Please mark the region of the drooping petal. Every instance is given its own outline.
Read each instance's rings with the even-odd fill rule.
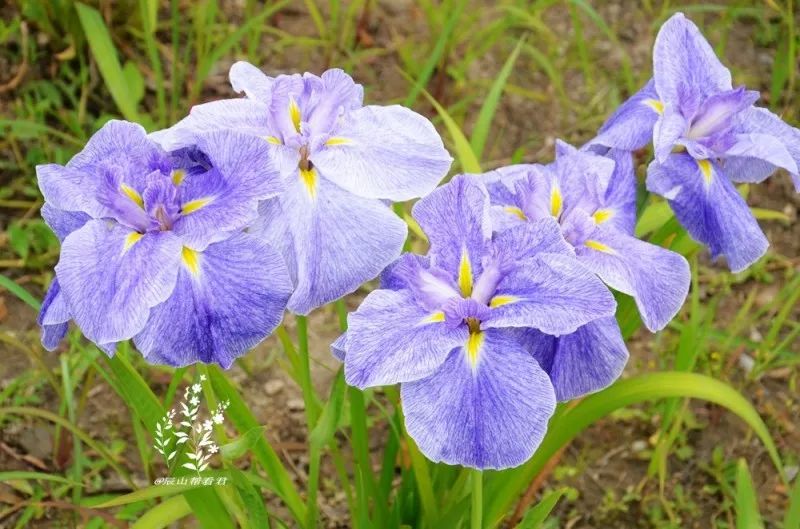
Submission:
[[[769,244],[745,202],[718,164],[707,160],[698,162],[687,154],[672,154],[663,165],[653,161],[648,168],[647,189],[667,198],[677,218],[694,239],[708,246],[714,259],[723,254],[727,259],[729,268],[735,272],[741,271],[764,255]]]
[[[39,212],[47,224],[53,231],[61,242],[69,234],[83,226],[91,217],[85,213],[78,211],[67,211],[58,209],[45,202]]]
[[[347,346],[347,333],[345,332],[338,337],[331,345],[331,351],[333,356],[338,360],[343,363],[345,362]]]
[[[246,98],[215,101],[194,106],[188,115],[170,128],[151,133],[150,137],[165,149],[170,151],[194,145],[199,134],[221,130],[234,130],[240,133],[257,136],[265,141],[272,135],[268,122],[269,107],[267,103]]]
[[[641,149],[651,143],[653,136],[653,129],[659,116],[663,111],[663,104],[659,99],[652,79],[645,86],[623,103],[603,125],[595,138],[586,145],[601,145],[606,147],[630,151]]]
[[[37,322],[41,328],[41,344],[49,351],[54,350],[67,333],[68,329],[68,323],[72,318],[65,297],[61,292],[57,277],[54,278],[43,300],[41,308],[37,318]]]
[[[403,201],[427,195],[433,190],[449,170],[452,159],[444,147],[441,138],[430,121],[426,118],[404,107],[394,105],[385,107],[377,106],[368,106],[344,115],[330,138],[320,150],[312,154],[311,159],[322,175],[348,191],[362,197]]]
[[[633,234],[636,221],[636,206],[637,184],[632,153],[617,149],[611,149],[604,155],[615,161],[615,168],[605,194],[603,207],[592,214],[596,223],[613,227],[625,233]]]
[[[210,245],[202,252],[184,249],[176,286],[169,299],[153,308],[145,328],[133,338],[136,346],[150,362],[167,364],[173,366],[185,366],[196,362],[215,363],[228,369],[234,361],[268,336],[281,321],[292,287],[288,272],[281,256],[265,243],[248,234],[239,233],[224,241]]]
[[[800,173],[797,163],[785,144],[775,137],[768,134],[750,133],[748,134],[738,134],[733,137],[735,143],[726,150],[726,155],[741,159],[751,159],[763,161],[775,168],[783,168],[795,177]],[[727,175],[727,165],[725,165]]]
[[[778,139],[791,155],[797,167],[800,167],[800,130],[785,123],[781,118],[764,108],[753,107],[743,113],[738,131],[745,134],[749,133],[766,134]],[[774,170],[767,173],[763,162],[746,158],[736,172],[730,166],[732,160],[726,160],[725,170],[731,179],[738,182],[760,181],[770,175]],[[800,175],[791,172],[796,191],[800,192]]]
[[[401,385],[401,393],[407,431],[413,437],[423,454],[430,460],[482,469],[501,469],[517,466],[529,459],[542,440],[555,407],[555,394],[549,379],[531,355],[501,330],[488,330],[470,339],[468,343],[453,350],[444,363],[431,377]]]
[[[558,335],[572,333],[579,327],[595,319],[612,315],[616,308],[616,302],[606,286],[592,273],[572,257],[554,254],[543,254],[536,258],[525,261],[505,275],[498,285],[495,297],[490,301],[491,315],[482,325],[488,328],[515,327],[532,327],[548,334]]]
[[[750,107],[759,99],[760,95],[758,91],[749,91],[742,87],[736,89],[713,94],[704,101],[698,114],[693,118],[687,134],[688,138],[694,140],[713,136],[733,127],[735,115]]]
[[[532,258],[545,253],[561,254],[573,256],[574,252],[571,245],[564,239],[558,222],[552,218],[543,218],[520,225],[497,233],[492,241],[492,245],[496,258],[506,265],[511,266],[523,260]]]
[[[527,350],[532,353],[540,365],[548,374],[555,389],[557,401],[566,401],[598,391],[608,386],[618,378],[623,370],[629,355],[615,317],[608,317],[595,320],[579,328],[573,333],[558,337],[544,334],[534,330],[519,331],[526,335]]]
[[[209,171],[188,176],[178,187],[181,199],[182,214],[173,227],[174,232],[181,237],[185,244],[197,250],[202,250],[221,232],[229,232],[243,228],[257,218],[259,202],[275,195],[283,189],[283,182],[274,166],[264,141],[253,136],[227,131],[215,131],[198,136],[197,145],[209,158],[212,167]]]
[[[491,226],[489,208],[489,200],[485,189],[475,177],[460,175],[451,180],[447,185],[438,188],[415,204],[413,211],[413,215],[427,236],[430,244],[429,256],[433,265],[458,275],[463,295],[468,295],[473,281],[479,274],[485,246],[491,235]]]
[[[170,232],[157,232],[141,235],[117,224],[102,220],[92,220],[65,238],[62,244],[60,260],[55,269],[62,292],[65,296],[73,318],[86,337],[97,344],[102,344],[130,339],[144,327],[151,308],[165,301],[171,294],[176,282],[182,247],[179,238]]]
[[[431,312],[416,304],[410,291],[375,290],[367,296],[357,311],[349,314],[345,364],[345,378],[348,384],[361,388],[412,381],[429,376],[434,373],[445,360],[452,349],[465,343],[469,334],[465,324],[454,328],[446,323],[442,312]]]
[[[273,79],[265,74],[257,67],[245,61],[238,61],[231,66],[229,73],[229,79],[232,87],[235,92],[240,93],[244,92],[247,98],[267,104],[271,98],[271,88]]]
[[[690,285],[690,271],[688,263],[684,257],[679,254],[612,229],[599,227],[577,251],[579,260],[589,269],[598,274],[603,281],[615,289],[634,297],[645,324],[651,331],[659,331],[677,314],[684,302]]]
[[[261,217],[251,231],[258,234],[284,255],[296,288],[289,303],[289,309],[296,314],[304,314],[355,290],[363,283],[374,278],[390,263],[400,255],[407,232],[406,224],[382,202],[355,196],[323,178],[303,179],[299,178],[287,183],[287,190],[276,198],[264,202],[260,208]]]
[[[680,13],[676,13],[662,25],[654,43],[654,80],[656,90],[663,101],[675,104],[680,100],[681,92],[688,90],[707,96],[714,93],[732,89],[731,75],[728,69],[720,62],[712,48],[703,36],[695,24]]]

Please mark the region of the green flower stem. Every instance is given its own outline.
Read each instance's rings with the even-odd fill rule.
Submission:
[[[483,480],[482,471],[478,470],[472,470],[471,473],[472,488],[471,497],[471,529],[482,529],[483,485]]]

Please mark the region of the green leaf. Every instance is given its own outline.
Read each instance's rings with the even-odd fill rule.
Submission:
[[[495,113],[506,84],[515,63],[520,53],[525,39],[524,38],[519,41],[514,49],[507,59],[490,89],[484,101],[472,132],[471,141],[472,150],[476,158],[481,159]]]
[[[253,448],[264,435],[265,426],[259,426],[249,430],[234,440],[220,447],[220,452],[223,458],[230,460],[237,459],[247,454],[251,448]]]
[[[161,503],[144,513],[135,523],[130,526],[130,529],[162,529],[167,527],[174,522],[192,513],[192,509],[183,496],[175,496]]]
[[[763,529],[763,523],[758,508],[757,497],[745,459],[739,459],[737,464],[736,481],[736,495],[735,499],[736,519],[736,529]]]
[[[784,518],[783,529],[800,529],[800,475],[794,477],[794,485],[790,494],[788,507]]]
[[[9,481],[32,480],[38,480],[51,481],[59,483],[82,487],[82,484],[63,477],[59,475],[27,471],[7,471],[5,472],[0,472],[0,483]]]
[[[14,222],[7,228],[9,244],[16,254],[24,260],[28,257],[30,246],[30,242],[27,231],[18,223]]]
[[[450,115],[426,90],[422,92],[436,110],[444,123],[453,140],[457,158],[461,166],[462,171],[468,173],[481,173],[480,165],[478,160],[463,132],[456,122]]]
[[[492,498],[486,510],[485,519],[489,527],[496,526],[529,483],[542,469],[549,459],[590,425],[620,408],[642,402],[671,397],[698,398],[721,405],[738,415],[756,434],[761,440],[779,473],[783,478],[783,467],[773,440],[765,424],[749,401],[729,385],[708,376],[693,373],[671,372],[660,372],[642,375],[619,381],[610,387],[587,397],[570,408],[560,406],[549,423],[548,431],[538,450],[530,460],[522,466],[504,472],[486,473],[490,478],[487,483],[487,497]]]
[[[128,79],[123,71],[117,56],[117,52],[108,29],[100,13],[94,8],[81,3],[75,3],[80,22],[92,53],[107,87],[114,101],[125,119],[138,122],[137,102],[128,85]]]
[[[12,280],[4,275],[0,275],[0,287],[4,288],[37,311],[41,309],[41,303],[32,296],[29,292]]]
[[[231,473],[234,485],[242,500],[250,527],[250,529],[269,529],[269,518],[264,501],[258,489],[252,485],[245,474],[240,470],[232,468]]]
[[[666,201],[656,201],[649,204],[642,212],[637,222],[635,231],[636,237],[641,238],[657,230],[663,226],[674,216],[668,202]]]
[[[137,65],[130,61],[126,61],[123,67],[123,74],[128,86],[128,90],[133,101],[138,104],[144,96],[145,92],[145,87],[144,80]]]
[[[555,507],[558,502],[565,493],[566,489],[558,489],[545,494],[539,502],[527,512],[517,529],[539,529]]]
[[[168,497],[180,494],[186,491],[200,487],[205,485],[167,485],[151,485],[141,489],[111,499],[93,506],[93,508],[102,509],[120,506],[163,497]]]

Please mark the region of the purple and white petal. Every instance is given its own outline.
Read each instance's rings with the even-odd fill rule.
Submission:
[[[238,61],[231,66],[229,73],[229,80],[234,91],[238,93],[244,93],[247,98],[265,103],[269,102],[272,94],[271,90],[273,79],[265,74],[257,67],[245,61]]]
[[[544,253],[560,254],[574,256],[573,247],[565,240],[558,222],[551,217],[527,222],[523,224],[500,232],[495,235],[492,244],[495,256],[504,265],[512,266],[522,260],[532,258]]]
[[[572,257],[554,254],[543,254],[534,259],[527,260],[506,274],[498,284],[495,296],[490,300],[491,316],[482,323],[484,328],[519,327],[532,327],[548,334],[561,335],[573,332],[579,327],[597,318],[613,315],[616,308],[616,302],[606,286],[597,277]]]
[[[83,225],[92,218],[87,214],[79,211],[67,211],[58,209],[46,202],[41,208],[40,213],[46,223],[52,230],[61,242],[69,234],[83,226]]]
[[[431,310],[439,309],[452,298],[461,298],[458,288],[450,274],[441,269],[431,266],[428,258],[409,253],[406,253],[385,269],[381,274],[381,288],[392,290],[407,289],[412,292],[417,303],[421,306]]]
[[[256,137],[229,131],[218,131],[199,135],[197,145],[209,157],[212,167],[209,171],[186,176],[185,180],[178,186],[181,202],[181,215],[172,227],[174,231],[191,249],[202,250],[220,234],[242,229],[257,218],[259,202],[277,194],[283,189],[283,182],[274,166],[264,141]]]
[[[224,241],[209,245],[202,253],[184,249],[176,286],[168,299],[151,310],[146,326],[134,338],[134,343],[148,361],[176,366],[184,366],[198,362],[215,363],[227,369],[233,362],[263,340],[280,324],[292,287],[288,272],[281,256],[265,243],[248,234],[239,233]]]
[[[688,293],[691,275],[689,265],[685,258],[679,254],[612,229],[599,227],[582,246],[577,249],[578,259],[589,269],[598,274],[603,281],[613,288],[633,297],[642,316],[643,321],[650,331],[659,331],[675,316],[682,306]]]
[[[773,135],[758,133],[748,133],[733,135],[734,144],[727,148],[725,155],[740,159],[753,159],[762,161],[776,168],[783,168],[796,178],[799,173],[797,162],[785,144]],[[763,174],[763,170],[757,172]],[[726,174],[728,173],[726,164]]]
[[[62,244],[60,259],[55,269],[61,290],[70,309],[71,315],[86,337],[97,344],[101,344],[129,339],[142,330],[148,318],[151,308],[165,301],[174,289],[181,257],[182,244],[177,236],[170,232],[155,232],[142,235],[117,224],[102,220],[92,220],[65,238]]]
[[[718,164],[710,161],[697,161],[687,154],[672,154],[663,165],[653,161],[648,168],[647,189],[667,198],[677,218],[695,240],[708,246],[713,258],[724,255],[732,272],[740,272],[762,257],[767,250],[768,242],[745,202]]]
[[[402,106],[369,106],[345,114],[333,130],[331,138],[316,152],[309,157],[321,174],[349,192],[367,198],[387,199],[395,201],[404,201],[428,195],[449,171],[452,160],[435,128],[428,119]]]
[[[450,351],[466,342],[469,333],[465,325],[454,327],[446,324],[442,313],[433,313],[418,305],[410,291],[375,290],[367,296],[357,311],[349,315],[348,324],[345,365],[345,379],[348,384],[361,388],[413,381],[429,376],[435,372],[446,359]]]
[[[427,236],[430,244],[429,256],[433,265],[453,273],[459,270],[470,269],[471,277],[477,277],[486,245],[491,236],[491,226],[488,194],[478,179],[467,175],[458,175],[446,185],[438,188],[415,204],[412,213]]]
[[[663,113],[656,122],[653,131],[654,153],[657,160],[662,161],[671,153],[679,139],[685,135],[688,129],[689,124],[678,109],[667,103]]]
[[[41,344],[49,351],[53,351],[64,337],[68,330],[68,323],[72,318],[65,297],[61,292],[57,277],[54,278],[44,297],[40,311],[37,318],[37,322],[41,328]]]
[[[653,129],[659,116],[663,111],[663,106],[655,89],[654,81],[650,80],[645,86],[623,103],[601,127],[596,137],[588,142],[587,146],[601,145],[606,147],[630,151],[638,150],[648,145],[653,140]]]
[[[548,374],[555,389],[557,401],[568,401],[600,390],[612,384],[621,374],[627,362],[629,355],[616,320],[613,316],[595,320],[579,328],[573,333],[557,337],[530,330],[521,331],[526,337],[526,346],[540,365]]]
[[[788,151],[795,162],[796,167],[800,167],[800,130],[785,123],[781,118],[764,108],[753,107],[741,115],[741,122],[736,132],[745,134],[749,133],[766,134],[778,139]],[[739,167],[737,172],[732,171],[729,159],[724,167],[727,175],[735,181],[747,182],[761,180],[752,180],[754,174],[763,175],[766,170],[763,162],[756,165],[750,163]],[[800,193],[800,174],[791,173],[796,190]]]
[[[518,466],[530,458],[541,442],[555,408],[555,394],[548,376],[522,346],[501,330],[488,330],[461,347],[454,349],[440,368],[431,377],[401,385],[401,395],[407,430],[425,456],[432,461],[481,469],[502,469]]]
[[[751,107],[760,97],[759,92],[746,90],[743,86],[736,89],[713,94],[704,101],[697,115],[693,117],[686,135],[691,141],[714,136],[731,129],[734,125],[733,116]]]
[[[606,224],[625,233],[634,234],[636,219],[636,206],[637,184],[632,152],[616,149],[611,149],[604,155],[615,161],[615,167],[605,195],[601,214],[595,211],[594,218],[600,224]]]
[[[362,198],[351,194],[323,178],[317,178],[310,187],[298,176],[296,180],[288,182],[287,190],[276,198],[263,202],[261,208],[261,217],[251,231],[258,234],[284,255],[296,288],[289,303],[289,309],[296,314],[307,314],[312,310],[352,292],[365,282],[377,277],[386,266],[399,257],[407,234],[407,225],[381,201]]]
[[[323,134],[332,130],[344,114],[360,109],[363,105],[363,86],[354,82],[351,76],[342,70],[335,68],[326,71],[319,77],[306,73],[303,78],[307,79],[312,78],[320,83],[319,94],[314,94],[314,99],[309,102],[309,116],[307,120],[313,134]]]
[[[347,347],[347,333],[345,332],[338,337],[331,345],[331,351],[333,356],[338,360],[343,363],[345,362]]]
[[[722,91],[732,90],[731,72],[720,62],[711,46],[703,36],[695,24],[680,13],[676,13],[662,25],[654,43],[654,76],[655,88],[663,102],[675,104],[681,99],[682,92],[689,90],[706,96]]]

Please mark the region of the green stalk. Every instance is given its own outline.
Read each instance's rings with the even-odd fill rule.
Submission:
[[[309,353],[308,344],[308,325],[307,316],[296,316],[297,334],[297,349],[299,357],[299,368],[298,379],[301,385],[305,407],[308,431],[312,431],[317,420],[317,412],[315,396],[311,378]]]
[[[481,470],[471,470],[471,477],[472,484],[471,501],[472,505],[471,510],[471,529],[482,529],[482,513],[483,501],[482,497],[483,493],[483,478]]]

